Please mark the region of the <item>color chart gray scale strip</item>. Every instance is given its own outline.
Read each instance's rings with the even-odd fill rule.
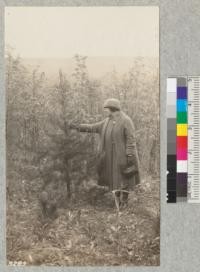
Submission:
[[[167,203],[175,203],[176,201],[176,166],[177,168],[176,161],[176,99],[177,79],[175,78],[168,78],[167,81]]]

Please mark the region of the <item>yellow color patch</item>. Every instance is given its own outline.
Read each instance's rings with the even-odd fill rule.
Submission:
[[[187,136],[188,134],[188,128],[187,124],[177,124],[177,136]]]

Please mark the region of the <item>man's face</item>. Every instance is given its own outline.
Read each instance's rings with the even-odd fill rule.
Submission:
[[[106,117],[110,117],[112,114],[111,110],[108,108],[104,108],[104,113]]]

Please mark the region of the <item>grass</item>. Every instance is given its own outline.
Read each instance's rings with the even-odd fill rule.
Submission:
[[[23,197],[19,199],[19,193],[8,199],[7,206],[7,260],[12,262],[19,261],[27,265],[70,266],[103,266],[124,265],[128,266],[137,265],[159,265],[160,246],[159,193],[159,180],[150,178],[145,180],[130,193],[129,206],[118,214],[116,209],[113,197],[111,193],[107,193],[99,199],[91,204],[86,201],[87,197],[77,199],[68,203],[65,208],[59,207],[56,219],[47,219],[41,217],[41,209],[35,193],[31,194],[23,194],[23,189],[20,193]]]

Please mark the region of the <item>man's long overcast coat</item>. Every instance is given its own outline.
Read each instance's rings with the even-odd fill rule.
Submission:
[[[139,167],[138,156],[136,147],[135,132],[134,126],[132,121],[124,112],[120,111],[116,113],[115,119],[107,118],[100,122],[93,124],[81,124],[79,127],[79,131],[84,132],[99,133],[100,137],[100,142],[98,150],[100,155],[105,153],[104,162],[105,169],[101,169],[103,170],[105,175],[106,184],[111,190],[116,189],[133,189],[134,185],[140,182],[139,174],[129,179],[125,178],[121,173],[121,168],[127,164],[127,156],[130,155],[134,156],[134,163],[139,172]],[[108,140],[111,145],[112,143],[112,148],[104,148],[108,143],[105,143],[107,134],[106,131],[111,122],[115,122],[112,125],[112,139]],[[112,169],[106,169],[108,166]]]

